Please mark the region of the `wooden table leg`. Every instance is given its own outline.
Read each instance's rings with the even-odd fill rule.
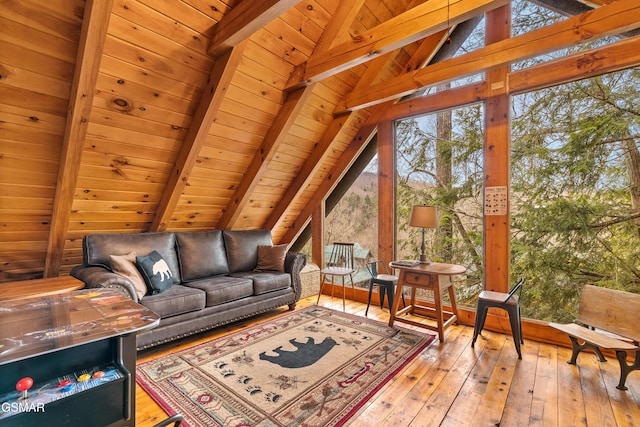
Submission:
[[[444,320],[442,302],[442,297],[439,280],[439,276],[429,276],[430,284],[434,294],[434,300],[435,310],[434,314],[437,325],[437,330],[440,342],[444,342]]]

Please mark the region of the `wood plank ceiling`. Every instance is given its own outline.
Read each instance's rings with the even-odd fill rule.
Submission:
[[[323,199],[375,129],[372,117],[379,117],[384,108],[374,106],[434,83],[432,74],[421,70],[445,42],[451,29],[469,19],[506,4],[510,0],[188,0],[2,0],[0,8],[0,281],[65,274],[82,259],[81,239],[86,233],[271,228],[276,242],[291,242],[305,225],[314,207]],[[509,58],[495,56],[493,65],[516,58],[515,52]],[[636,0],[619,1],[637,7]]]

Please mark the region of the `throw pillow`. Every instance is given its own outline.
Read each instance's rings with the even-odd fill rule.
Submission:
[[[277,245],[271,246],[259,245],[257,249],[258,259],[255,271],[277,271],[284,272],[284,267],[287,250],[287,244]]]
[[[125,255],[110,255],[110,265],[113,272],[127,278],[134,286],[138,299],[140,299],[147,293],[147,286],[144,279],[136,267],[136,252],[131,252]]]
[[[172,273],[166,262],[158,252],[154,250],[149,254],[145,256],[136,256],[136,264],[143,276],[149,290],[152,295],[155,295],[165,291],[172,285]]]

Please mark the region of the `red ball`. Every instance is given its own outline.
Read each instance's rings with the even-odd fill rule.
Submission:
[[[28,390],[32,387],[34,382],[32,378],[28,377],[25,377],[21,379],[16,383],[16,390],[19,391],[24,391]]]

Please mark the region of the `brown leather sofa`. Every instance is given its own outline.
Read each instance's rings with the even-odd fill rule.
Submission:
[[[287,252],[284,261],[284,271],[256,271],[258,264],[258,246],[272,246],[272,240],[270,230],[214,230],[203,232],[170,232],[119,234],[90,234],[83,238],[83,265],[73,268],[71,275],[81,280],[90,288],[113,288],[157,313],[161,318],[160,325],[151,330],[142,332],[137,336],[137,348],[140,350],[245,318],[286,305],[293,311],[302,291],[300,272],[307,262],[304,254]],[[172,283],[169,288],[157,294],[146,294],[139,299],[132,280],[111,270],[112,255],[124,255],[133,251],[141,256],[157,250],[169,267]]]

